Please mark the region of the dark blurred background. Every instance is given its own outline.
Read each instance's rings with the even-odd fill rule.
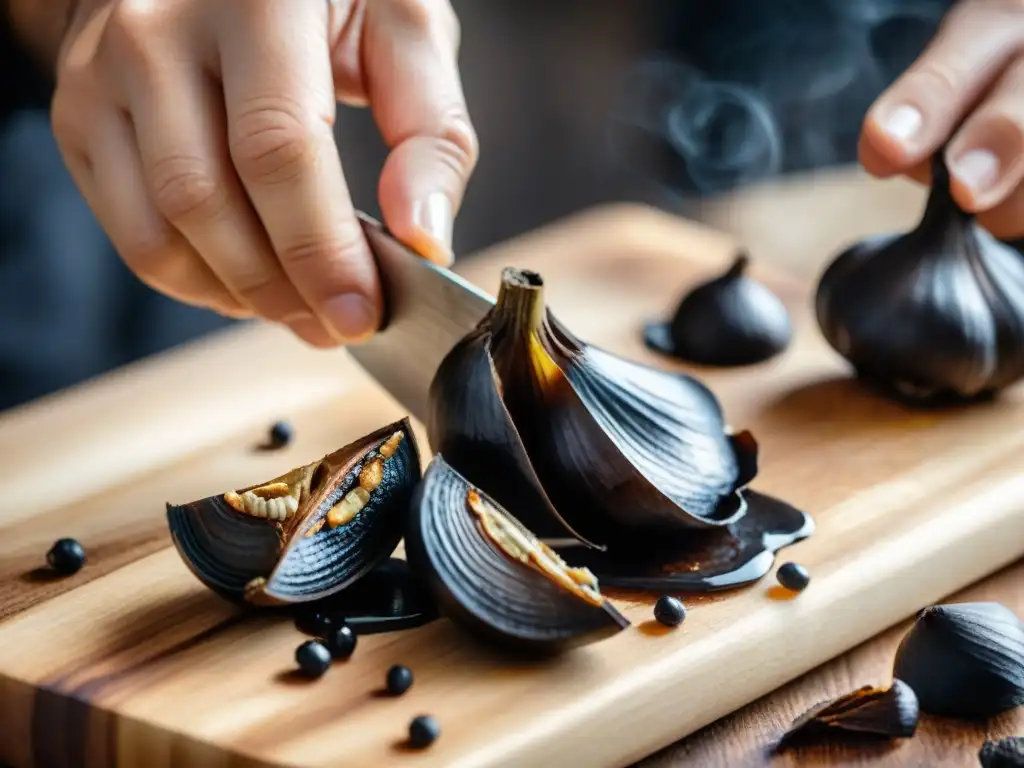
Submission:
[[[461,64],[467,98],[483,151],[455,230],[456,253],[465,255],[593,204],[621,200],[643,201],[687,215],[698,199],[787,172],[856,162],[856,143],[863,115],[877,95],[920,53],[950,4],[950,0],[650,0],[452,0],[463,26]],[[143,286],[121,265],[63,168],[47,123],[45,89],[33,89],[30,65],[8,39],[0,40],[4,112],[0,121],[0,410],[220,328],[227,322],[209,313],[178,305]],[[385,152],[367,111],[341,109],[336,131],[356,205],[379,215],[374,191]]]

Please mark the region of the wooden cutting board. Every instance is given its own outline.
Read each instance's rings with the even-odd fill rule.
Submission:
[[[276,327],[239,328],[0,417],[0,759],[20,765],[586,766],[627,764],[741,706],[1024,553],[1024,405],[1016,392],[995,403],[947,413],[920,413],[880,400],[858,388],[820,338],[809,314],[810,284],[760,270],[793,312],[796,343],[776,361],[743,370],[696,371],[720,395],[732,427],[752,429],[762,445],[762,470],[753,487],[782,497],[814,514],[818,532],[783,555],[809,567],[812,585],[795,599],[779,599],[771,578],[717,600],[694,601],[684,626],[674,632],[651,632],[650,604],[623,604],[635,627],[546,663],[513,663],[469,641],[444,619],[410,632],[363,637],[353,658],[310,685],[289,682],[295,646],[304,639],[288,621],[246,616],[202,588],[169,546],[163,506],[270,479],[403,414],[344,354],[307,350]],[[732,253],[729,239],[688,222],[641,208],[618,207],[588,213],[493,249],[465,265],[464,273],[492,291],[505,264],[537,269],[547,279],[551,306],[572,330],[608,349],[668,367],[639,343],[642,320],[670,309],[683,287],[723,269]],[[73,577],[54,581],[38,569],[52,540],[76,536],[90,552],[88,565]],[[400,748],[411,717],[433,713],[444,732],[432,749],[417,753]],[[396,662],[412,667],[416,685],[399,700],[377,697],[387,667]],[[252,450],[277,417],[293,421],[297,440],[279,453]]]

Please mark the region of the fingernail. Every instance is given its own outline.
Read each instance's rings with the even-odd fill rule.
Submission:
[[[883,131],[893,138],[901,142],[912,139],[919,131],[923,124],[923,117],[920,111],[915,107],[903,104],[892,109],[879,120],[879,124]]]
[[[348,293],[336,296],[328,300],[324,307],[324,312],[334,331],[346,342],[357,342],[370,335],[376,330],[376,313],[372,304],[365,296],[355,293]]]
[[[952,166],[952,174],[975,195],[984,192],[993,186],[999,178],[1000,168],[1000,161],[996,154],[986,148],[976,148],[968,151],[959,157]]]
[[[452,248],[453,215],[451,202],[445,193],[434,192],[416,204],[413,213],[413,223],[433,239],[441,251],[437,255],[445,266],[450,266],[454,259]],[[440,260],[433,254],[426,254],[434,260]]]

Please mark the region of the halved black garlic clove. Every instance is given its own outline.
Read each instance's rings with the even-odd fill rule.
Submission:
[[[781,353],[792,340],[792,328],[788,312],[779,298],[766,287],[745,275],[750,256],[740,251],[731,267],[721,276],[700,284],[682,298],[670,322],[648,323],[643,336],[647,346],[661,353],[694,363],[721,367],[750,365],[766,361]]]
[[[941,151],[937,151],[932,162],[932,190],[922,218],[914,230],[902,235],[873,238],[853,246],[838,255],[820,278],[816,299],[817,320],[827,341],[861,376],[904,400],[921,402],[972,399],[1006,388],[1024,376],[1024,256],[996,240],[955,204],[949,191],[949,175]]]
[[[550,650],[616,633],[630,624],[600,593],[596,579],[588,570],[572,568],[485,493],[469,483],[440,456],[435,456],[416,492],[405,543],[410,566],[424,577],[442,612],[472,632],[505,645],[524,650]]]
[[[1009,609],[999,603],[981,602],[939,605],[923,609],[900,644],[895,658],[894,675],[909,684],[917,694],[922,711],[934,715],[983,720],[1024,703],[1024,623]]]
[[[914,692],[907,684],[895,678],[892,685],[885,689],[865,686],[830,702],[823,702],[813,707],[795,720],[780,742],[780,747],[824,740],[840,735],[860,735],[893,739],[898,738],[909,738],[914,735],[919,721],[919,704]]]
[[[389,557],[402,537],[410,499],[421,474],[415,439],[407,418],[365,436],[317,461],[293,470],[269,482],[178,506],[167,504],[167,515],[174,544],[188,567],[208,587],[226,597],[260,605],[288,604],[316,600],[340,591]]]
[[[506,268],[495,307],[472,333],[454,347],[440,366],[431,387],[427,425],[432,447],[473,483],[483,488],[537,535],[546,538],[570,535],[599,546],[628,548],[661,532],[724,527],[742,517],[747,509],[741,491],[757,472],[757,445],[750,433],[727,434],[720,406],[711,391],[693,378],[640,365],[581,342],[559,323],[544,305],[542,279],[537,273]]]

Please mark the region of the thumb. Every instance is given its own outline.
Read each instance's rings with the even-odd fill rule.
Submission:
[[[477,138],[468,115],[457,65],[458,31],[453,12],[445,1],[379,0],[368,7],[364,43],[365,76],[373,114],[389,151],[379,182],[379,197],[384,221],[395,236],[432,262],[447,266],[452,263],[452,225],[478,157]]]

